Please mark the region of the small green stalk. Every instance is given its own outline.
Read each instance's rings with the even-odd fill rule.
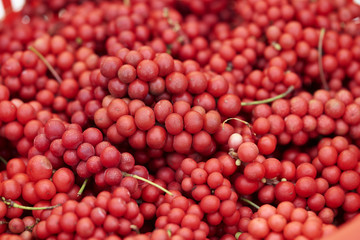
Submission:
[[[260,104],[269,103],[274,101],[278,99],[280,99],[286,96],[294,90],[294,86],[290,86],[285,92],[274,97],[261,100],[248,102],[241,102],[241,106],[245,106],[256,105]]]
[[[137,233],[138,234],[140,234],[140,232],[139,228],[135,225],[131,224],[133,225],[130,225],[130,229]]]
[[[251,201],[245,198],[241,197],[240,196],[240,201],[241,199],[244,203],[245,202],[255,208],[258,209],[261,207]]]
[[[8,163],[6,159],[5,159],[1,156],[0,155],[0,160],[3,164],[4,162],[4,165],[8,165],[6,164]]]
[[[36,54],[40,59],[46,66],[58,82],[61,83],[62,81],[61,77],[59,75],[55,70],[42,54],[36,49],[32,46],[29,46],[28,49]]]
[[[11,207],[17,208],[25,210],[31,210],[29,211],[36,210],[50,210],[55,208],[59,206],[61,206],[61,204],[59,204],[52,206],[36,207],[25,206],[18,204],[11,200],[7,200],[3,197],[2,196],[2,201],[7,205]]]
[[[250,129],[251,133],[254,136],[252,137],[256,137],[256,133],[254,132],[251,124],[244,120],[237,118],[229,118],[225,120],[222,124],[223,128],[224,126],[224,124],[229,121],[231,120],[235,120],[240,122],[244,124]]]
[[[322,83],[322,85],[325,90],[329,90],[329,87],[325,77],[322,61],[323,49],[323,41],[325,34],[326,31],[325,28],[322,28],[320,31],[318,46],[318,63],[320,75],[320,79]]]
[[[89,179],[87,179],[89,178],[85,179],[82,185],[77,194],[78,197],[81,196],[84,191]]]
[[[122,172],[123,176],[128,177],[132,177],[138,180],[140,180],[145,182],[159,189],[172,196],[173,195],[170,191],[155,183],[149,180],[144,178],[137,175],[131,174],[124,172]]]
[[[282,48],[280,44],[276,42],[272,42],[272,46],[273,46],[275,50],[280,51],[281,51]]]

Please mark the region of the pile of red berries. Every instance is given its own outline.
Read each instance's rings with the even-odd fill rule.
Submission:
[[[350,0],[293,1],[289,0],[218,0],[198,1],[180,0],[68,1],[30,0],[21,11],[0,24],[0,240],[34,239],[149,240],[230,240],[245,239],[288,240],[317,239],[334,234],[339,226],[358,216],[360,208],[360,6]]]
[[[275,206],[265,204],[258,208],[257,212],[248,218],[243,218],[239,227],[242,231],[238,239],[317,239],[324,235],[328,235],[336,231],[336,226],[326,223],[328,219],[324,219],[312,212],[300,207],[296,207],[292,202],[284,201]]]

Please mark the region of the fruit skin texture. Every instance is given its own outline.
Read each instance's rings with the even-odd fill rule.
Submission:
[[[298,179],[295,185],[295,190],[297,194],[298,195],[302,197],[309,197],[316,193],[316,183],[314,179],[310,177],[303,177],[299,179]]]
[[[29,160],[27,168],[27,176],[28,174],[30,180],[33,181],[37,181],[43,179],[48,179],[51,177],[52,173],[52,165],[48,158],[44,157],[46,156],[36,155],[38,156],[35,156],[30,159]]]
[[[240,112],[241,108],[241,101],[239,97],[235,95],[231,94],[225,94],[218,99],[217,106],[218,110],[220,113],[222,115],[226,117],[234,117]]]
[[[181,74],[183,73],[173,72],[166,77],[165,81],[166,89],[172,94],[181,94],[185,92],[188,86],[188,80],[185,75]]]
[[[358,20],[360,7],[351,1],[342,0],[296,1],[279,0],[141,1],[63,1],[59,0],[26,5],[23,11],[11,15],[1,24],[0,47],[0,147],[0,239],[120,239],[133,240],[172,239],[218,239],[222,240],[247,239],[319,239],[336,231],[337,227],[355,217],[360,208],[360,42]],[[6,9],[9,1],[3,1]]]
[[[324,198],[325,196],[326,205],[331,208],[335,208],[340,207],[343,203],[345,199],[345,194],[343,189],[337,186],[336,186],[329,188],[325,193]]]
[[[75,182],[75,177],[73,173],[70,169],[66,168],[60,168],[54,173],[52,178],[53,182],[55,185],[57,192],[63,192],[65,193],[69,191]]]
[[[259,183],[256,181],[249,180],[247,179],[242,175],[239,176],[235,178],[234,184],[236,191],[240,194],[244,195],[248,195],[253,193],[258,189]]]
[[[241,144],[240,145],[237,151],[238,156],[241,161],[246,162],[250,162],[254,161],[258,154],[259,154],[259,150],[256,144],[255,144],[251,142],[245,142]]]
[[[261,218],[257,218],[250,221],[248,228],[249,233],[255,237],[259,238],[263,238],[267,236],[270,230],[267,223],[265,219]]]

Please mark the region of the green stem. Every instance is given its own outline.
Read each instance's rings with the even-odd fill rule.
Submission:
[[[6,159],[4,159],[1,155],[0,157],[0,161],[6,165],[8,164],[6,163],[8,163]]]
[[[85,179],[82,185],[77,194],[78,197],[81,196],[84,191],[89,179],[87,179],[89,178]]]
[[[245,198],[241,197],[240,196],[240,201],[241,199],[244,203],[245,202],[250,205],[257,209],[258,209],[261,207],[251,201]]]
[[[155,183],[149,180],[144,178],[137,175],[131,174],[124,172],[122,172],[123,176],[133,177],[134,178],[145,182],[153,186],[154,186],[159,189],[172,196],[173,195],[170,191]]]
[[[273,46],[275,50],[280,51],[282,50],[280,49],[282,49],[280,44],[276,42],[272,42],[272,46]]]
[[[33,225],[27,226],[26,225],[25,230],[30,231],[31,232],[36,225],[40,222],[40,219],[38,218],[36,218],[35,223]]]
[[[285,92],[274,97],[261,100],[248,102],[241,102],[241,106],[245,106],[256,105],[260,104],[269,103],[274,101],[278,99],[280,99],[284,97],[290,93],[294,90],[294,86],[290,86]]]
[[[223,121],[222,125],[224,128],[224,124],[229,121],[231,120],[235,120],[240,122],[244,124],[250,128],[251,130],[252,128],[251,124],[244,120],[237,118],[227,118],[227,119]]]
[[[233,70],[233,66],[231,62],[227,64],[226,71],[230,72],[231,71]]]
[[[59,204],[52,206],[36,207],[34,207],[24,206],[16,203],[11,200],[7,200],[3,197],[2,196],[2,201],[7,205],[11,207],[17,208],[25,210],[31,210],[29,211],[36,210],[50,210],[55,208],[59,206],[61,206],[61,204]]]
[[[130,225],[130,229],[134,231],[138,234],[140,234],[140,232],[139,228],[135,225],[131,224],[133,225]]]
[[[329,90],[329,87],[326,80],[323,68],[322,62],[322,58],[323,52],[322,54],[323,48],[323,41],[325,33],[325,28],[322,28],[320,31],[318,46],[318,62],[320,78],[321,81],[324,89],[327,90]]]
[[[240,122],[244,124],[249,128],[254,139],[256,139],[256,134],[253,130],[252,125],[246,121],[238,118],[230,118],[226,119],[225,121],[223,121],[222,125],[224,128],[224,124],[229,121],[231,120],[235,120]]]
[[[59,75],[51,65],[46,59],[38,50],[31,46],[29,46],[28,49],[36,54],[40,59],[46,66],[50,71],[55,78],[60,84],[62,81],[61,77]]]
[[[82,38],[78,37],[75,39],[75,40],[78,45],[82,45],[83,43],[83,42]]]

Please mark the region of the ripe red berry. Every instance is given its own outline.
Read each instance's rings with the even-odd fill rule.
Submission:
[[[255,160],[259,153],[259,150],[256,144],[251,142],[245,142],[241,144],[237,150],[238,158],[242,161],[247,162],[251,162]]]
[[[31,181],[37,181],[43,179],[48,179],[51,177],[53,168],[52,167],[51,163],[47,157],[41,155],[37,155],[29,159],[29,160],[26,171],[28,176]]]
[[[226,117],[234,117],[240,112],[241,108],[241,101],[239,97],[235,95],[231,94],[225,94],[219,98],[217,104],[217,108],[221,115],[225,116]]]

